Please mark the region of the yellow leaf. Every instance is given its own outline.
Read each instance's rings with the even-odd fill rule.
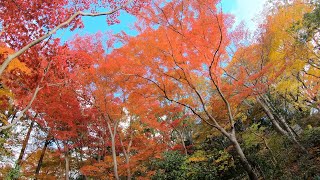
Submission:
[[[19,69],[23,72],[30,75],[31,71],[26,65],[26,64],[20,61],[18,61],[20,60],[16,58],[12,60],[9,64],[6,70],[7,72],[11,72],[10,71],[15,69]],[[15,52],[11,49],[0,44],[0,57],[4,57],[4,58],[8,55],[13,53]]]
[[[4,125],[8,125],[9,124],[7,120],[7,118],[4,114],[0,113],[0,117],[1,123],[2,121]]]
[[[7,71],[10,72],[10,71],[15,69],[19,69],[23,72],[27,74],[31,74],[31,70],[27,67],[25,63],[21,62],[16,58],[17,59],[13,59],[10,63],[7,68]]]

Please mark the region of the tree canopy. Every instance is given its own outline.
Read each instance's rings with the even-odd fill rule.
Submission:
[[[320,105],[319,2],[298,0],[290,1],[277,0],[266,4],[260,18],[260,24],[254,32],[250,32],[244,24],[236,25],[235,16],[223,11],[220,0],[177,0],[173,1],[105,0],[61,0],[53,2],[46,0],[14,0],[0,2],[0,147],[0,178],[6,179],[198,179],[319,179],[320,125]],[[123,32],[116,34],[105,32],[83,35],[74,34],[73,38],[65,42],[53,35],[59,30],[66,29],[72,31],[83,27],[82,17],[105,16],[108,25],[119,23],[120,13],[129,13],[138,19],[134,26],[139,35],[131,36]]]

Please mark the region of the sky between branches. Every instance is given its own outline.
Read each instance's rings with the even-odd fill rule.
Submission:
[[[109,26],[106,22],[105,17],[83,17],[85,28],[76,30],[72,32],[66,29],[59,31],[56,35],[56,37],[61,38],[62,42],[69,40],[76,34],[82,35],[89,34],[94,34],[100,31],[101,32],[111,31],[115,34],[123,31],[130,35],[137,35],[137,32],[131,28],[133,24],[136,20],[136,18],[130,15],[121,12],[120,19],[120,24]],[[268,0],[221,0],[221,3],[223,11],[235,15],[236,24],[238,24],[243,20],[247,26],[251,31],[255,30],[257,26],[256,17],[259,17],[264,5]]]

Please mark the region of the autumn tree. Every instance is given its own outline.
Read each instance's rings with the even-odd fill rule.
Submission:
[[[229,14],[224,14],[219,0],[140,1],[136,0],[120,1],[85,1],[63,0],[52,3],[46,0],[38,1],[13,0],[0,3],[0,40],[0,123],[0,178],[17,179],[21,178],[44,179],[170,179],[174,178],[201,179],[249,178],[254,179],[305,177],[317,177],[320,129],[316,120],[299,131],[292,127],[293,123],[308,122],[308,112],[316,113],[319,103],[319,37],[318,7],[310,1],[297,1],[274,0],[264,13],[264,19],[252,38],[246,39],[247,33],[243,24],[233,28],[234,18]],[[115,35],[109,32],[92,35],[77,36],[62,44],[53,34],[60,29],[71,29],[82,28],[82,16],[92,17],[105,15],[109,24],[118,23],[118,15],[124,11],[135,15],[139,18],[135,26],[140,34],[134,37],[122,33]],[[317,119],[319,115],[309,116]],[[297,150],[297,146],[306,153]]]
[[[60,29],[65,28],[71,28],[71,30],[78,28],[83,27],[81,17],[86,16],[94,17],[99,16],[106,16],[109,24],[117,23],[120,21],[116,18],[119,16],[120,10],[124,10],[129,13],[136,14],[142,6],[146,5],[148,3],[135,0],[123,1],[74,1],[64,0],[54,3],[47,1],[40,2],[38,1],[29,1],[20,0],[16,1],[9,1],[1,2],[0,7],[1,13],[0,13],[2,29],[1,31],[0,38],[5,45],[14,50],[13,52],[2,54],[1,59],[0,76],[2,77],[4,70],[8,67],[9,63],[18,57],[22,62],[26,63],[27,67],[31,69],[34,76],[27,79],[41,78],[42,71],[39,67],[43,58],[50,55],[52,50],[59,46],[59,41],[52,36]],[[21,115],[28,109],[31,107],[33,100],[37,95],[39,88],[30,88],[28,93],[32,93],[33,97],[22,111]],[[1,127],[1,129],[7,129],[14,125],[22,117],[18,116],[11,125]],[[106,9],[106,12],[97,12],[97,9]],[[35,84],[33,87],[37,87]]]
[[[90,112],[89,133],[94,141],[87,147],[97,149],[92,151],[97,155],[97,162],[84,166],[81,170],[86,175],[95,177],[110,174],[107,170],[101,171],[97,174],[90,173],[91,170],[97,171],[96,167],[103,167],[108,170],[112,164],[113,171],[110,176],[117,179],[125,175],[130,179],[132,175],[131,171],[137,171],[138,165],[134,166],[134,164],[142,161],[155,154],[156,146],[158,154],[161,149],[156,137],[149,135],[147,129],[157,129],[149,131],[159,131],[160,127],[160,123],[156,123],[157,116],[159,104],[155,103],[153,98],[144,97],[142,90],[146,91],[138,85],[135,80],[130,80],[119,71],[123,62],[118,60],[119,55],[117,51],[106,55],[104,47],[108,53],[109,48],[113,48],[114,41],[112,37],[99,33],[93,36],[78,37],[70,43],[73,50],[78,52],[92,60],[91,64],[89,69],[74,71],[79,79],[78,83],[77,92],[84,111]],[[103,46],[102,39],[107,39],[105,46]],[[120,154],[123,154],[125,159],[121,158]],[[148,143],[150,147],[145,147]]]
[[[126,47],[122,48],[123,55],[130,63],[130,69],[135,66],[135,72],[130,71],[127,66],[122,68],[125,75],[139,77],[152,86],[157,89],[160,97],[165,98],[168,102],[178,104],[189,110],[193,116],[215,128],[231,141],[235,148],[241,160],[243,166],[251,179],[258,179],[242,150],[237,139],[234,124],[234,104],[230,102],[232,88],[227,91],[224,87],[226,83],[222,82],[222,74],[221,66],[226,55],[225,47],[230,43],[227,30],[232,24],[232,18],[217,9],[217,1],[176,1],[167,3],[163,6],[162,4],[154,3],[151,9],[146,9],[142,14],[144,23],[141,25],[142,29],[141,35],[136,38],[129,39]],[[223,106],[223,113],[215,111],[218,106],[220,111]]]
[[[36,89],[39,96],[37,99],[33,98],[33,109],[27,113],[29,117],[37,116],[31,119],[31,124],[35,123],[48,135],[40,157],[42,160],[46,151],[47,142],[51,141],[52,138],[58,143],[63,143],[62,148],[59,149],[60,153],[64,153],[67,160],[70,149],[77,148],[78,146],[77,142],[79,134],[86,132],[86,124],[84,120],[83,113],[81,113],[80,103],[78,100],[78,95],[74,90],[76,79],[72,78],[74,75],[73,71],[80,69],[87,69],[89,61],[82,55],[82,59],[74,55],[67,46],[63,46],[57,51],[51,51],[52,56],[48,57],[42,61],[43,65],[38,67],[44,71],[41,78],[38,82]],[[21,153],[17,163],[18,166],[23,162],[24,150],[26,148],[32,127],[30,128],[22,147]],[[17,92],[16,96],[24,97],[18,93],[24,93],[19,89],[14,89],[13,92]],[[36,172],[36,174],[39,174],[42,162],[40,159]],[[15,83],[20,83],[18,78]],[[21,99],[21,101],[28,99],[29,98]],[[59,52],[59,56],[55,56]]]
[[[243,82],[240,84],[249,92],[251,91],[250,98],[254,97],[256,101],[263,109],[276,131],[285,136],[298,145],[305,152],[305,148],[298,142],[298,136],[291,127],[288,121],[288,114],[292,112],[303,111],[308,103],[310,94],[313,98],[315,93],[310,93],[315,89],[311,86],[307,87],[306,83],[315,82],[307,79],[306,70],[312,72],[312,68],[306,68],[309,60],[308,59],[314,56],[314,52],[310,49],[309,45],[301,45],[301,42],[298,42],[298,38],[303,32],[296,31],[305,13],[311,10],[310,5],[298,1],[296,1],[291,4],[286,4],[278,5],[277,9],[267,16],[265,23],[260,26],[256,33],[255,40],[249,46],[239,47],[230,63],[226,72],[227,76],[235,83]]]

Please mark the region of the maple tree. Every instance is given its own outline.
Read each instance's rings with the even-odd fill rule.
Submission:
[[[234,27],[235,19],[231,14],[224,13],[219,0],[140,1],[136,0],[121,1],[61,0],[53,3],[46,0],[39,1],[13,0],[0,3],[1,42],[0,47],[0,80],[0,177],[4,179],[195,179],[267,179],[317,178],[318,173],[319,127],[317,111],[319,103],[319,81],[318,4],[297,0],[291,2],[280,0],[270,2],[262,15],[263,20],[251,38],[244,24]],[[138,36],[130,36],[124,33],[114,35],[110,32],[100,32],[93,35],[76,35],[64,44],[53,34],[60,29],[75,29],[83,27],[82,16],[105,16],[108,24],[119,23],[118,16],[125,11],[137,17],[135,28],[138,32]]]
[[[58,46],[59,41],[55,40],[51,42],[52,35],[62,28],[69,28],[73,29],[83,27],[81,19],[82,16],[89,16],[93,17],[98,16],[107,16],[107,20],[108,24],[118,23],[119,11],[123,9],[127,12],[134,14],[138,12],[141,7],[147,3],[147,1],[144,2],[136,0],[120,1],[74,1],[64,0],[54,3],[47,1],[40,2],[35,0],[31,3],[28,1],[21,0],[17,1],[11,1],[1,2],[1,13],[0,15],[2,27],[3,26],[0,36],[1,40],[12,49],[16,52],[7,52],[2,54],[1,57],[0,76],[1,76],[10,63],[12,61],[18,57],[34,72],[34,76],[37,76],[37,72],[41,76],[42,73],[39,67],[42,57],[50,56],[51,50]],[[30,101],[22,111],[21,116],[30,108],[39,91],[41,88],[37,86]],[[9,128],[21,119],[19,115],[11,125],[1,127],[1,131],[3,129]],[[96,12],[97,8],[103,8],[109,10],[106,12]],[[16,16],[17,10],[21,16]],[[27,78],[31,79],[32,77]]]
[[[150,139],[148,143],[136,143],[138,138],[141,142],[149,140],[142,137],[143,131],[138,129],[137,125],[143,126],[143,123],[147,123],[147,126],[157,128],[157,124],[149,118],[156,119],[156,116],[152,117],[150,110],[153,111],[150,107],[152,99],[147,100],[142,96],[133,91],[135,84],[131,82],[124,76],[120,72],[116,73],[121,66],[121,62],[116,60],[116,55],[105,55],[102,43],[100,39],[105,39],[103,34],[97,34],[97,41],[90,36],[82,38],[78,37],[71,43],[74,51],[81,52],[83,56],[87,56],[89,61],[85,61],[90,64],[90,69],[79,69],[79,71],[74,71],[80,80],[77,92],[81,99],[85,111],[88,111],[90,119],[88,125],[90,129],[91,138],[95,140],[92,146],[98,148],[94,151],[97,156],[97,163],[81,168],[81,171],[86,175],[95,177],[104,174],[108,177],[113,177],[117,180],[123,173],[123,169],[127,169],[127,177],[130,179],[132,164],[143,156],[143,158],[153,155],[155,150],[150,151],[150,148],[155,148],[156,144],[146,149],[143,145],[150,144],[155,140]],[[108,171],[100,171],[96,173],[91,173],[90,171],[99,167],[110,168],[109,162],[112,164],[113,174]],[[107,38],[107,48],[113,48],[113,38]],[[123,152],[125,159],[125,165],[119,154]],[[138,97],[143,101],[144,105],[137,104]],[[129,124],[129,127],[124,129],[121,124]],[[120,166],[122,171],[118,170]],[[156,107],[157,103],[152,106]]]
[[[226,30],[227,27],[231,26],[232,20],[228,15],[219,13],[215,5],[217,1],[177,1],[170,2],[162,8],[159,4],[153,4],[153,8],[146,11],[147,15],[143,14],[145,30],[137,38],[133,38],[128,41],[127,48],[123,48],[122,54],[130,54],[123,57],[130,60],[133,65],[129,66],[137,66],[136,70],[134,74],[124,67],[124,74],[126,74],[140,77],[152,86],[158,89],[158,94],[172,103],[178,104],[186,108],[190,113],[218,130],[228,138],[233,144],[239,155],[244,167],[248,173],[251,179],[257,179],[257,175],[253,171],[251,166],[247,160],[237,140],[234,125],[234,117],[232,104],[228,101],[232,93],[227,93],[223,87],[221,65],[223,58],[226,54],[225,48],[230,42]],[[218,103],[227,110],[220,117],[215,114],[213,103]],[[230,133],[221,124],[229,124]],[[215,92],[211,93],[204,91],[203,86]],[[218,118],[227,119],[229,123],[223,122],[219,122]],[[155,25],[160,25],[160,27],[154,28]],[[203,112],[198,112],[199,108]]]

